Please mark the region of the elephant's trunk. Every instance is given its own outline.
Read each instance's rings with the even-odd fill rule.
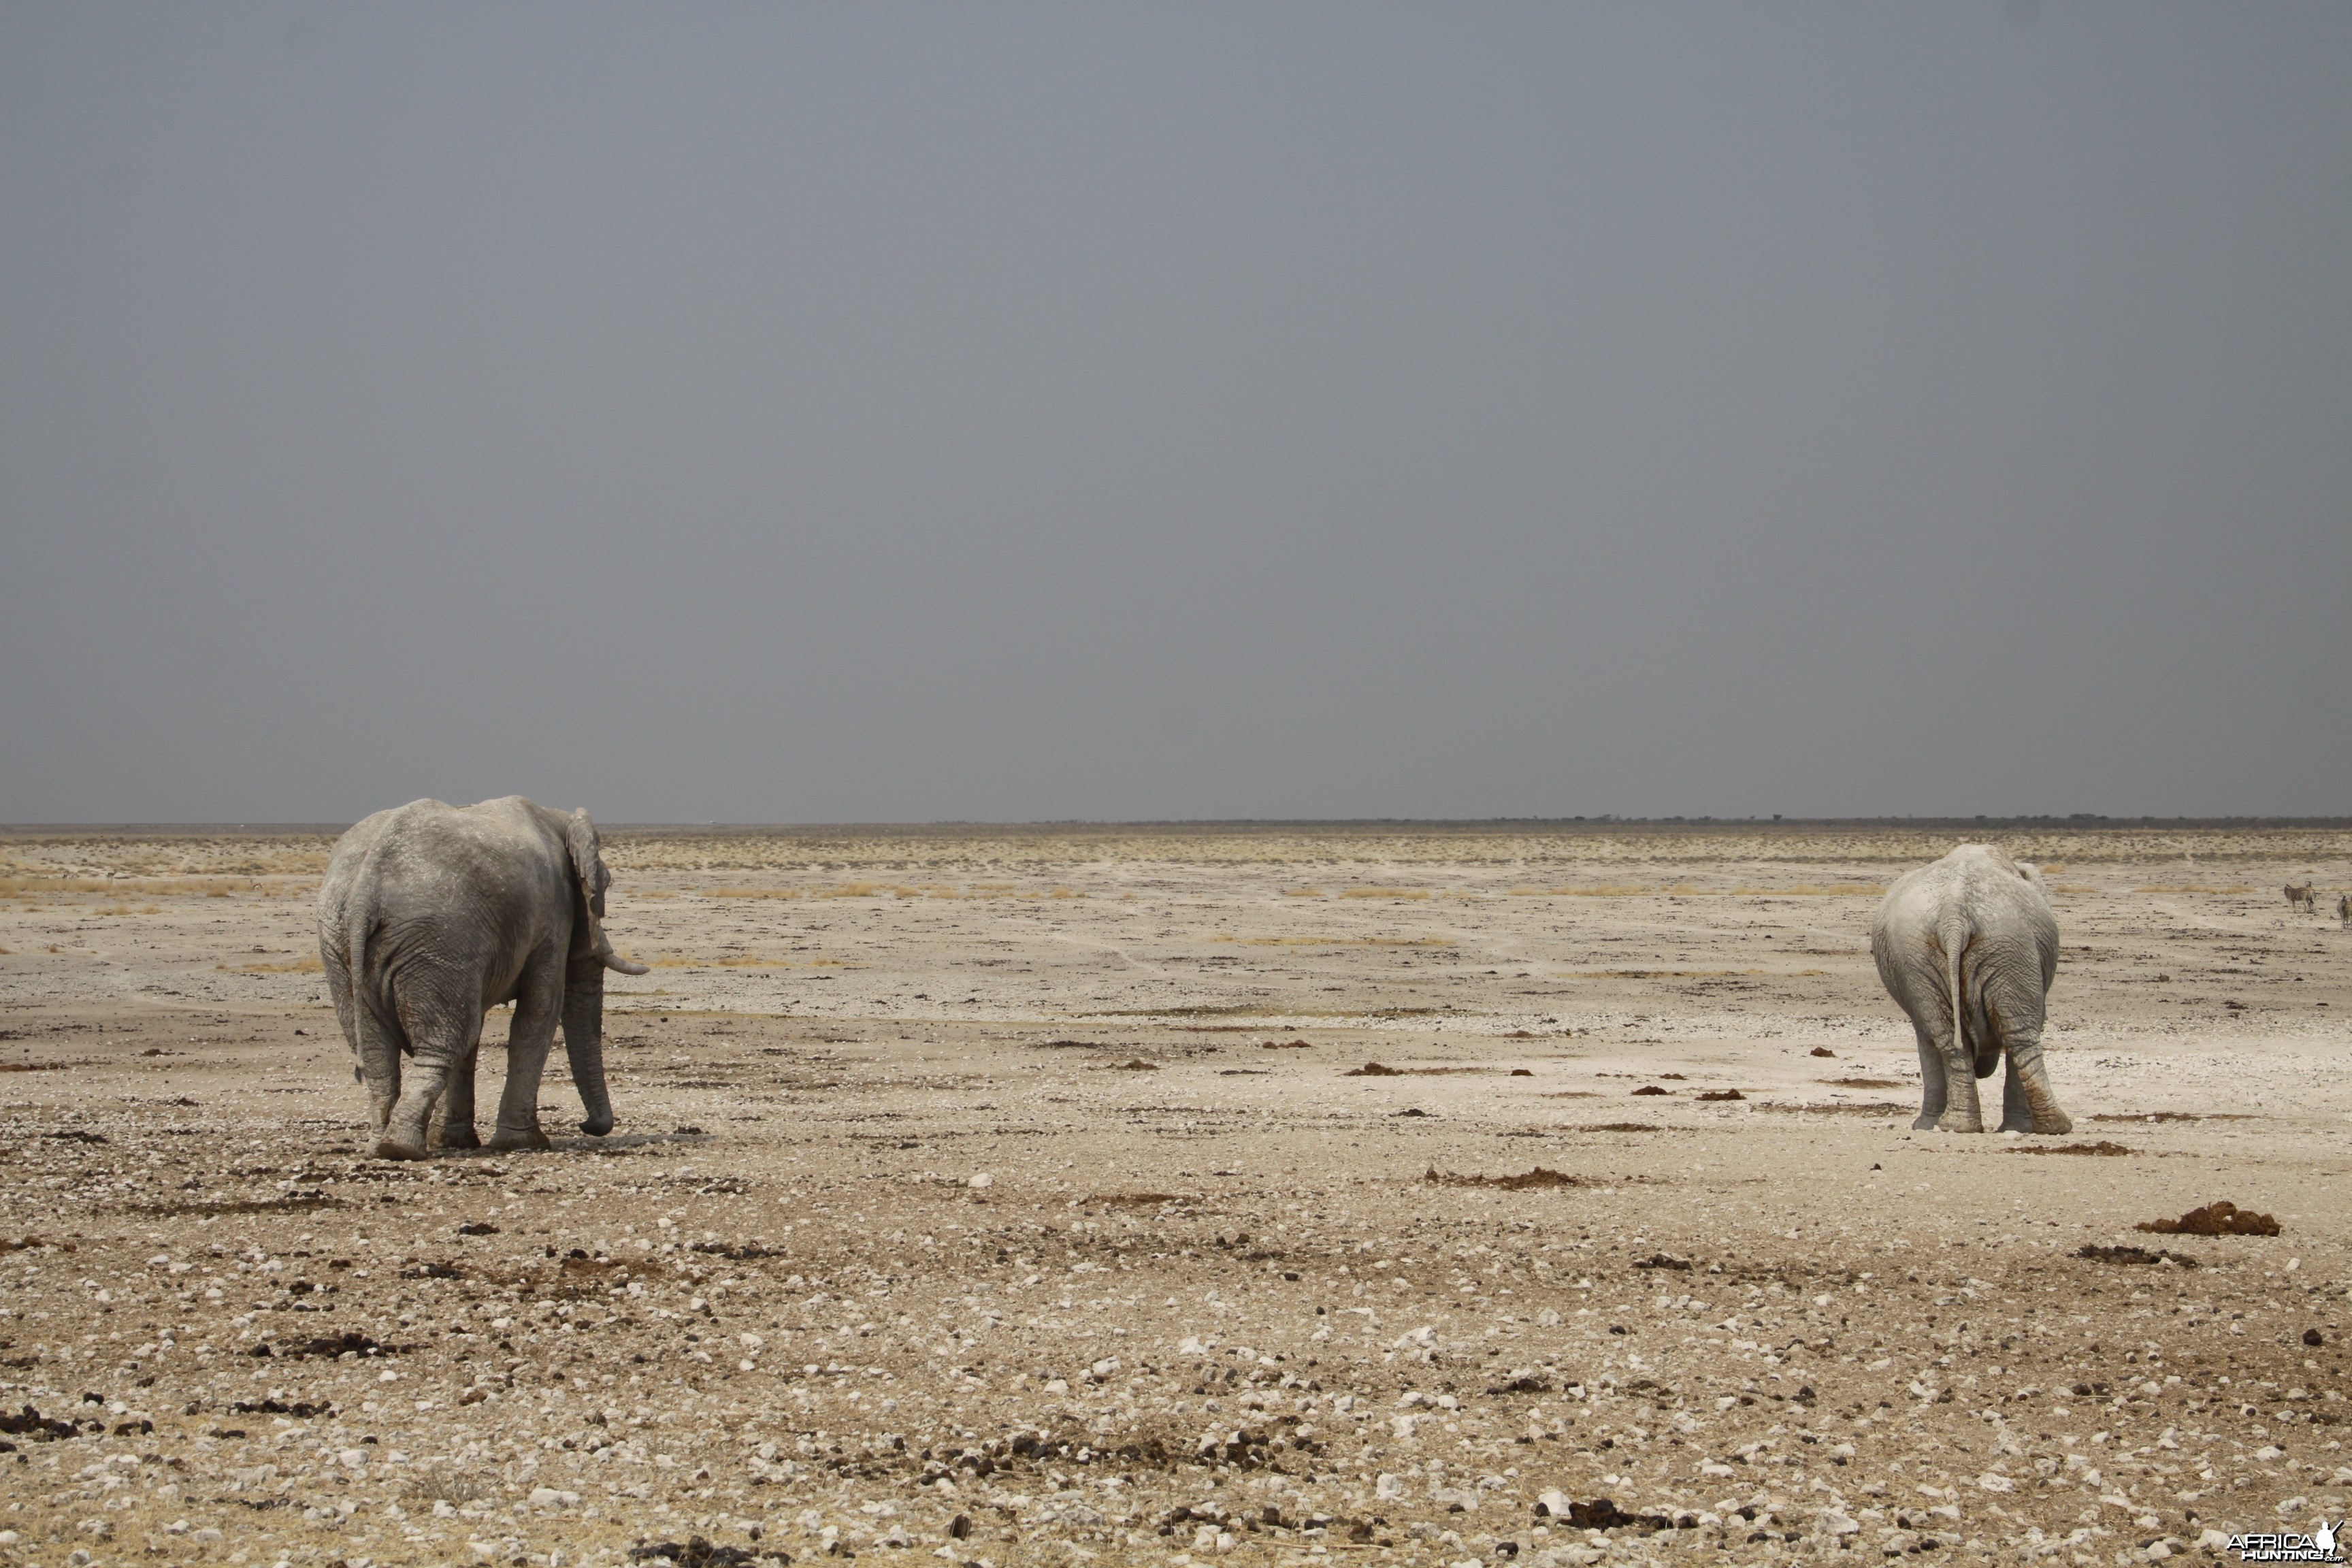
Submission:
[[[593,1136],[604,1136],[615,1124],[605,1081],[602,1037],[602,1014],[604,963],[601,955],[593,953],[572,963],[568,973],[562,1021],[566,1051],[574,1084],[581,1097],[585,1115],[581,1130]]]

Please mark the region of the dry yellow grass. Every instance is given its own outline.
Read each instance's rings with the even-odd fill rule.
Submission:
[[[119,899],[127,895],[146,898],[185,896],[226,897],[233,892],[256,892],[264,890],[261,884],[248,878],[97,878],[0,875],[0,896],[29,898],[78,894],[104,894]]]
[[[1339,896],[1343,899],[1374,899],[1424,900],[1432,896],[1428,890],[1423,889],[1375,886],[1343,889]]]
[[[1297,898],[1315,898],[1323,896],[1320,889],[1312,886],[1301,886],[1281,889],[1282,896]]]
[[[1767,972],[1759,968],[1743,969],[1685,969],[1677,970],[1657,969],[1625,969],[1575,971],[1569,973],[1571,978],[1618,979],[1711,978],[1761,975]],[[1818,969],[1792,972],[1802,974],[1822,974]]]
[[[256,963],[233,966],[234,972],[265,973],[321,973],[323,969],[322,962],[317,955],[310,955],[284,963]],[[228,969],[233,967],[225,964],[216,964],[216,968]]]
[[[709,889],[709,897],[725,899],[761,900],[796,900],[802,896],[797,889],[780,888],[719,887]]]

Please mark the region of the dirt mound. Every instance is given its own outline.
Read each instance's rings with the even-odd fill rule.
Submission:
[[[2135,1246],[2107,1246],[2085,1245],[2071,1256],[2077,1258],[2125,1265],[2153,1265],[2168,1259],[2178,1267],[2195,1268],[2200,1266],[2194,1258],[2161,1249],[2152,1251]]]
[[[1696,1098],[1700,1101],[1710,1102],[1740,1101],[1747,1099],[1742,1092],[1735,1089],[1704,1091]]]
[[[1346,1070],[1341,1076],[1355,1077],[1371,1077],[1405,1076],[1402,1070],[1386,1066],[1376,1061],[1371,1061],[1358,1068]]]
[[[1147,1192],[1128,1194],[1113,1194],[1090,1196],[1086,1201],[1090,1204],[1104,1206],[1131,1206],[1143,1207],[1181,1203],[1189,1200],[1178,1194]]]
[[[1485,1187],[1510,1190],[1570,1187],[1585,1184],[1580,1179],[1560,1172],[1539,1166],[1524,1174],[1505,1176],[1491,1176],[1442,1173],[1432,1166],[1423,1179],[1433,1184],[1463,1187]]]
[[[1578,1529],[1608,1530],[1631,1526],[1653,1531],[1672,1529],[1675,1525],[1670,1517],[1661,1514],[1633,1514],[1622,1510],[1611,1498],[1600,1497],[1588,1502],[1568,1501],[1564,1514],[1570,1526]],[[1536,1506],[1539,1515],[1560,1516],[1549,1503],[1540,1502]]]
[[[2134,1228],[2147,1233],[2217,1237],[2231,1235],[2270,1237],[2281,1235],[2281,1226],[2274,1217],[2242,1208],[2224,1199],[2192,1210],[2175,1220],[2158,1220],[2140,1223]]]
[[[338,1335],[320,1336],[307,1341],[285,1342],[275,1347],[265,1342],[244,1353],[256,1358],[304,1359],[335,1359],[346,1354],[362,1357],[390,1356],[404,1353],[404,1347],[385,1345],[352,1330]]]
[[[677,1568],[744,1568],[767,1561],[791,1562],[789,1555],[780,1551],[759,1552],[730,1545],[715,1544],[698,1533],[683,1544],[669,1541],[630,1547],[626,1555],[632,1562],[652,1565],[668,1563]]]
[[[77,1423],[68,1420],[46,1416],[34,1405],[26,1404],[16,1413],[0,1412],[0,1432],[11,1436],[25,1436],[35,1442],[47,1442],[71,1439],[89,1433],[99,1433],[104,1430],[102,1423],[95,1422]]]
[[[2058,1154],[2107,1156],[2127,1155],[2135,1152],[2129,1148],[2111,1141],[2099,1141],[2053,1146],[2025,1145],[2011,1150],[2011,1153],[2034,1154]]]

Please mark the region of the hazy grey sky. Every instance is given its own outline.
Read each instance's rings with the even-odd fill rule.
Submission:
[[[618,821],[1639,814],[2346,813],[2352,799],[2352,5],[2100,4],[625,5],[0,5],[0,820],[339,820],[415,797],[524,794]]]

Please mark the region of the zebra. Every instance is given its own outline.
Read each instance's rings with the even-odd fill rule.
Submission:
[[[2352,893],[2340,894],[2336,903],[2336,910],[2341,925],[2347,929],[2352,929]]]

